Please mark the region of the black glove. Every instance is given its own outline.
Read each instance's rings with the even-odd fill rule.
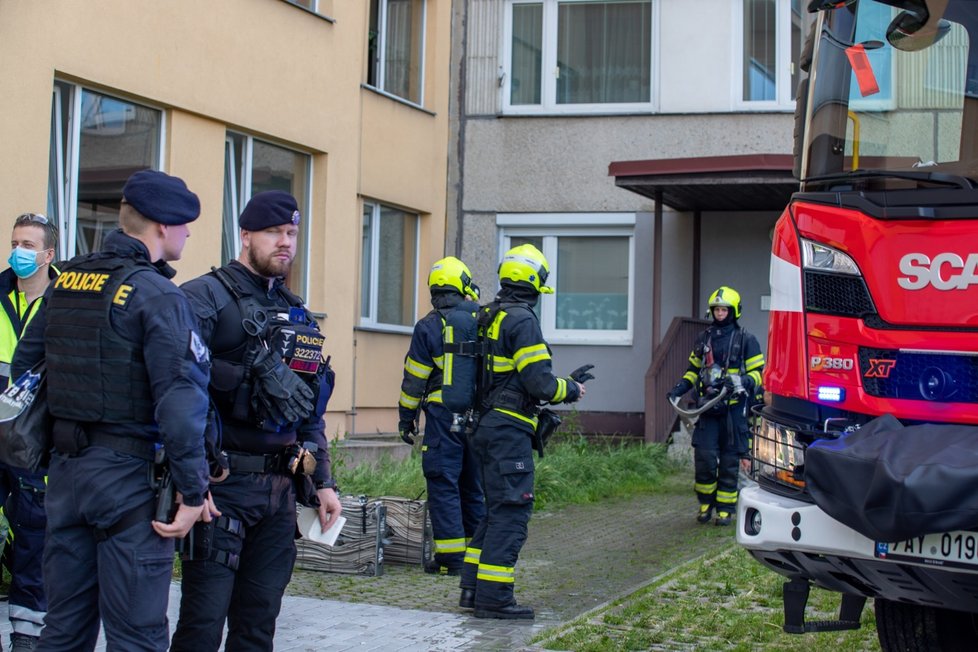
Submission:
[[[279,353],[271,350],[264,350],[258,354],[252,368],[252,373],[255,380],[255,396],[260,407],[264,408],[273,420],[280,425],[297,422],[307,417],[313,412],[315,393],[299,376],[285,365]]]
[[[692,388],[692,384],[688,380],[684,378],[677,383],[666,395],[669,400],[681,397],[685,394]]]
[[[415,441],[412,435],[417,434],[417,429],[414,421],[405,421],[401,420],[398,425],[398,429],[401,439],[407,444],[413,446]]]
[[[583,384],[587,381],[595,378],[592,374],[588,373],[595,366],[592,364],[586,364],[571,372],[570,378],[579,383]]]

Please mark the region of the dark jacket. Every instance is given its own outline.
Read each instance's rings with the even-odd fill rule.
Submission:
[[[203,439],[208,405],[207,388],[210,368],[208,353],[198,334],[193,313],[185,296],[171,281],[176,272],[163,261],[158,261],[137,272],[129,279],[132,289],[111,311],[111,326],[115,333],[139,347],[145,360],[150,392],[155,409],[155,423],[128,423],[96,424],[100,430],[111,434],[164,442],[174,484],[188,506],[201,505],[208,485]],[[46,312],[58,298],[53,296],[54,283],[45,292],[41,308],[29,325],[17,348],[12,365],[12,374],[17,377],[45,357]],[[121,229],[108,234],[104,242],[103,251],[119,257],[129,257],[149,262],[149,252],[141,242],[123,233]],[[62,270],[71,270],[71,261]]]
[[[201,336],[211,349],[214,360],[211,393],[233,391],[232,384],[240,383],[244,376],[243,361],[250,341],[241,324],[243,317],[237,301],[212,272],[189,281],[181,286],[191,303],[198,320]],[[325,437],[324,402],[295,429],[278,432],[269,432],[251,424],[231,417],[226,403],[215,401],[221,418],[223,449],[247,453],[274,453],[297,441],[317,444],[317,466],[312,479],[318,482],[332,483],[328,445]],[[301,300],[285,288],[282,279],[276,279],[269,285],[268,280],[252,272],[236,260],[221,268],[233,283],[237,291],[254,297],[263,307],[288,313],[290,308],[301,304]],[[220,382],[222,387],[214,387]]]

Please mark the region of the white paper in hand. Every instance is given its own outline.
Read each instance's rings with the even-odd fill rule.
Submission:
[[[325,532],[323,532],[320,523],[317,510],[306,508],[300,508],[298,515],[298,524],[300,532],[304,538],[312,541],[330,546],[334,545],[346,521],[345,517],[339,516],[330,528]]]

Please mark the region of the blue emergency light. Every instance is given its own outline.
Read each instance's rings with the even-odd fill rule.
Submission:
[[[845,398],[845,391],[843,388],[834,386],[819,386],[817,392],[817,397],[819,401],[834,402],[842,402]]]

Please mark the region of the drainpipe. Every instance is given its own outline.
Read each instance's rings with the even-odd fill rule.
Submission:
[[[654,194],[655,207],[654,212],[653,239],[653,298],[652,307],[652,352],[654,357],[655,352],[660,343],[661,333],[661,298],[662,276],[662,233],[663,229],[662,225],[663,219],[662,191],[658,188]]]
[[[701,210],[695,209],[693,217],[693,236],[692,267],[692,272],[691,276],[692,280],[691,316],[698,319],[698,305],[701,289],[701,251],[702,221]]]
[[[460,24],[460,39],[456,96],[455,100],[456,106],[458,126],[456,146],[456,166],[458,176],[456,182],[456,233],[454,251],[456,257],[462,258],[462,253],[464,229],[464,217],[463,208],[465,160],[465,141],[467,118],[467,113],[465,105],[465,96],[467,85],[467,23],[469,4],[469,0],[461,0],[462,12]]]

